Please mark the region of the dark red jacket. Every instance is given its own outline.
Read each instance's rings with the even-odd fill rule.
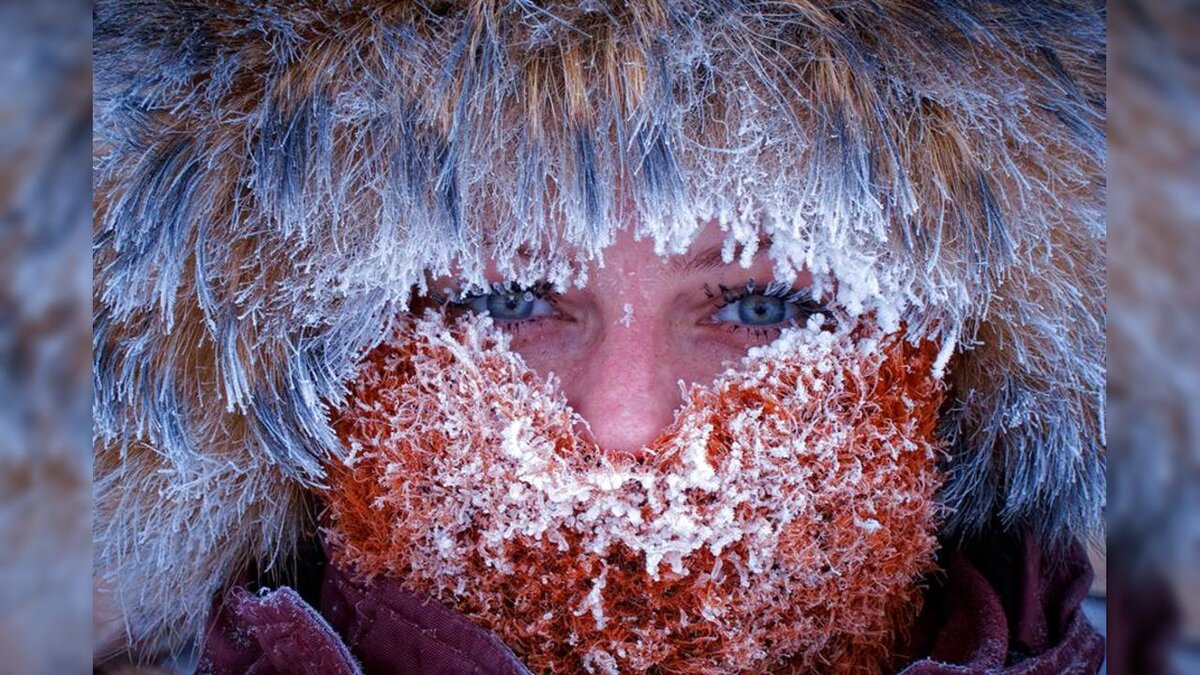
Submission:
[[[234,590],[217,609],[203,648],[198,673],[222,674],[308,673],[326,675],[361,673],[458,673],[503,674],[528,672],[516,656],[491,633],[441,605],[405,591],[393,579],[360,584],[330,565],[325,571],[315,606],[289,587],[255,593],[243,587]],[[943,574],[931,581],[923,612],[903,650],[909,663],[902,671],[907,675],[958,673],[1097,673],[1104,658],[1104,641],[1091,626],[1081,610],[1093,573],[1079,545],[1053,557],[1030,540],[992,543],[951,551],[942,557]]]

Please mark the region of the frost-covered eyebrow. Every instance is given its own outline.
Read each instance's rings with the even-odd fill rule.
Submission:
[[[722,245],[716,245],[683,259],[673,258],[670,262],[670,272],[674,275],[680,276],[696,272],[717,268],[725,265],[722,254]]]
[[[673,275],[680,276],[692,273],[719,268],[727,265],[723,257],[723,244],[719,244],[703,250],[684,259],[674,258],[670,261],[670,271]],[[770,239],[761,236],[755,254],[755,258],[770,246]],[[737,260],[736,250],[734,260]]]

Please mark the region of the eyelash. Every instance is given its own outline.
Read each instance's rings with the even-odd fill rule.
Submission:
[[[493,294],[515,294],[531,293],[534,297],[552,302],[559,294],[555,291],[551,283],[544,281],[527,286],[511,281],[503,282],[490,282],[484,290],[470,290],[466,289],[448,290],[444,293],[432,292],[428,295],[436,304],[447,307],[454,306],[464,307],[471,301],[481,297]]]
[[[445,294],[430,294],[436,304],[450,311],[460,312],[471,311],[469,306],[473,300],[493,294],[515,295],[529,293],[538,299],[547,301],[553,308],[560,295],[549,281],[539,281],[527,286],[511,281],[492,282],[482,291],[455,290]],[[511,333],[515,333],[530,325],[550,317],[538,316],[525,319],[503,321],[503,328]]]
[[[752,278],[742,287],[732,287],[719,284],[716,292],[707,284],[703,284],[703,291],[718,310],[741,300],[749,295],[759,295],[780,299],[788,303],[795,304],[805,319],[816,314],[823,315],[828,321],[832,316],[829,310],[822,304],[813,300],[807,289],[796,291],[786,284],[775,280],[765,285],[756,284]],[[460,290],[442,294],[434,293],[429,296],[436,304],[452,311],[470,311],[470,303],[479,298],[493,294],[519,294],[528,293],[554,306],[560,295],[549,282],[544,281],[525,286],[511,281],[501,282],[491,282],[485,290],[472,292]],[[732,332],[767,338],[778,335],[786,325],[758,326],[728,322],[720,322],[719,327]],[[540,316],[526,319],[504,321],[504,329],[514,333],[547,317]]]

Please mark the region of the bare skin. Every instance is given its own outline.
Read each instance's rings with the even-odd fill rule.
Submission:
[[[773,277],[771,260],[759,254],[749,268],[721,261],[720,250],[726,235],[715,226],[708,226],[684,255],[663,258],[655,254],[652,241],[636,241],[624,231],[605,252],[605,266],[589,269],[587,287],[527,301],[516,294],[493,293],[466,300],[461,304],[488,315],[513,334],[512,346],[536,372],[557,374],[570,404],[587,421],[592,439],[609,454],[635,453],[655,439],[670,424],[683,399],[679,382],[707,384],[751,347],[772,341],[784,327],[807,320],[818,306],[792,294],[811,285],[811,275],[803,273],[790,288],[777,288],[773,296],[761,293]],[[754,291],[746,289],[752,278]]]

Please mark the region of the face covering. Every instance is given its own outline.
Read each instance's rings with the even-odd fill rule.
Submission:
[[[860,329],[838,332],[793,327],[708,385],[689,387],[673,424],[639,456],[609,456],[576,432],[581,422],[551,377],[538,376],[508,346],[508,338],[485,317],[467,316],[451,322],[432,313],[408,320],[364,360],[333,422],[349,456],[330,470],[323,522],[334,565],[366,580],[382,574],[467,616],[497,634],[534,672],[595,672],[880,671],[891,667],[893,645],[920,610],[920,578],[934,568],[939,452],[934,429],[944,389],[932,371],[937,349]]]

